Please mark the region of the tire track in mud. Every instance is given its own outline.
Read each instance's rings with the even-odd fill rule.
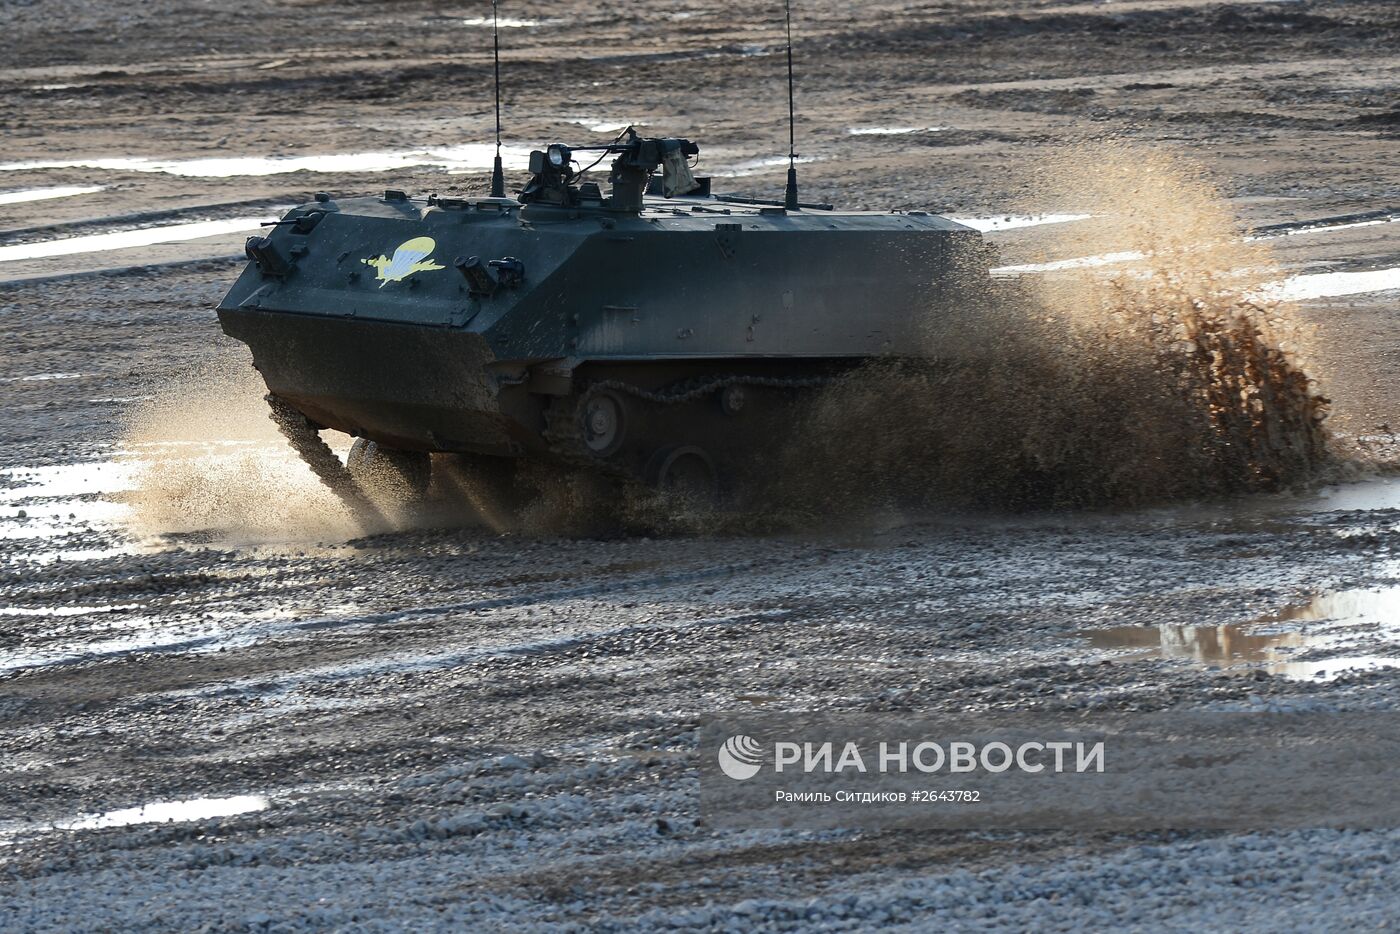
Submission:
[[[52,669],[78,668],[130,658],[144,668],[161,657],[206,653],[224,647],[254,653],[247,660],[296,648],[316,669],[315,654],[331,633],[371,631],[422,647],[461,635],[456,620],[466,617],[525,621],[515,611],[583,601],[582,616],[592,613],[591,597],[615,608],[623,596],[647,606],[674,596],[667,591],[702,582],[732,580],[730,601],[763,595],[754,606],[802,607],[815,621],[845,614],[864,618],[869,625],[907,626],[939,615],[996,611],[1008,597],[1006,578],[1026,561],[1013,550],[1002,557],[1002,570],[985,578],[974,560],[948,562],[947,553],[964,534],[941,541],[922,532],[912,552],[894,548],[869,559],[870,575],[886,580],[900,566],[935,568],[909,577],[899,589],[875,589],[843,574],[820,582],[816,570],[843,561],[839,548],[766,555],[750,561],[516,593],[392,609],[223,626],[216,631],[161,640],[141,635],[139,625],[131,627],[142,644],[95,650],[87,646],[39,645],[29,649],[41,659],[13,661],[5,669],[29,682]],[[278,564],[250,575],[257,562],[253,555],[230,566],[204,567],[197,552],[180,561],[184,576],[175,579],[177,604],[163,606],[185,618],[180,626],[198,625],[198,616],[215,608],[226,619],[237,619],[240,606],[279,604],[289,613],[364,559],[360,556],[315,563],[304,570]],[[1094,562],[1074,567],[1077,533],[1049,530],[1029,540],[1048,543],[1064,539],[1051,566],[1037,560],[1023,570],[1041,581],[1057,576],[1062,609],[1084,612],[1113,595],[1095,590],[1070,596]],[[360,663],[365,672],[403,667],[444,668],[494,654],[518,654],[510,645],[471,650],[465,654],[432,651],[413,660],[390,656]],[[365,569],[394,578],[407,573],[435,591],[451,573],[453,559],[445,556],[431,565],[426,578],[410,557],[392,558],[386,565],[371,558]],[[537,642],[536,650],[563,650],[579,641],[615,637],[636,630],[632,624],[596,632],[557,633]],[[66,577],[56,580],[54,595],[92,597],[107,590],[100,580],[74,582]],[[625,560],[613,567],[593,566],[546,572],[550,580],[582,574],[597,575],[636,565]],[[166,579],[158,572],[149,583],[124,584],[113,596],[127,602]],[[1161,539],[1134,558],[1148,574],[1160,563]],[[534,583],[536,574],[496,576],[473,587]],[[330,661],[354,650],[358,634],[332,652]],[[61,611],[66,604],[44,600],[34,608],[50,605]],[[860,596],[854,604],[844,590],[853,587]],[[978,573],[964,583],[956,580],[960,573]],[[412,582],[405,580],[388,584],[393,589]],[[428,626],[408,629],[415,621]],[[495,561],[489,554],[475,560]]]
[[[827,560],[827,556],[801,552],[784,556],[769,555],[749,561],[581,584],[576,586],[344,615],[319,614],[308,619],[274,620],[249,626],[227,625],[214,632],[155,641],[137,630],[133,638],[144,639],[139,645],[98,649],[49,645],[35,650],[43,653],[38,660],[17,660],[4,665],[0,686],[35,690],[58,679],[71,690],[91,676],[99,692],[112,671],[110,664],[127,660],[145,675],[127,675],[121,680],[151,678],[151,665],[176,665],[171,677],[189,663],[177,660],[184,655],[218,660],[219,670],[244,664],[276,670],[293,664],[289,655],[304,656],[313,666],[340,658],[363,658],[366,647],[363,636],[344,640],[334,650],[327,643],[327,634],[380,630],[380,639],[405,636],[404,625],[418,620],[438,624],[410,637],[415,643],[453,641],[461,634],[456,622],[464,617],[489,618],[500,611],[529,610],[580,601],[636,596],[634,603],[666,602],[670,590],[711,581],[752,577]],[[218,599],[224,618],[236,618],[238,606],[253,603],[263,606],[272,598],[286,606],[290,595],[279,590],[277,596],[243,593]],[[207,599],[221,592],[185,591],[181,613],[190,619],[180,625],[198,624],[198,618],[210,605]],[[551,573],[551,577],[607,573],[608,567],[588,566]],[[471,651],[465,655],[528,652],[526,647],[508,645]],[[554,641],[563,645],[588,633],[567,633],[541,642],[541,650]],[[236,573],[227,582],[259,584],[264,579]],[[344,563],[334,562],[322,568],[322,576],[343,573]],[[449,568],[440,567],[428,585],[436,587]],[[363,661],[368,671],[378,664],[393,667],[392,656],[383,662]],[[215,575],[207,583],[218,589],[225,581]],[[223,649],[236,650],[231,658],[220,654]],[[393,564],[378,573],[395,573]],[[623,562],[620,567],[635,567],[635,562]],[[203,663],[195,661],[196,670],[203,671]],[[280,584],[281,571],[272,580]]]
[[[686,652],[708,642],[700,633],[718,627],[742,633],[743,641],[778,639],[857,666],[876,665],[918,646],[918,656],[945,669],[979,665],[1008,625],[1030,640],[1018,654],[1030,660],[1066,653],[1067,617],[1130,614],[1133,604],[1124,590],[1081,589],[1101,568],[1089,555],[1075,562],[1073,536],[1058,546],[1051,564],[1006,554],[1001,573],[958,580],[978,563],[949,563],[937,557],[950,543],[931,543],[917,555],[895,549],[872,560],[864,573],[888,581],[898,566],[939,564],[936,575],[873,587],[842,578],[820,581],[820,568],[848,560],[841,555],[803,555],[559,589],[396,610],[268,623],[159,644],[107,652],[77,652],[44,668],[31,665],[10,685],[25,694],[55,688],[86,693],[81,685],[96,678],[97,693],[114,673],[106,663],[129,658],[132,667],[118,678],[155,700],[165,682],[169,699],[272,693],[300,688],[327,689],[364,680],[452,670],[457,678],[474,669],[489,674],[502,660],[534,658],[555,660],[624,658],[631,662],[664,661],[652,651],[674,645]],[[742,577],[746,586],[719,604],[744,610],[657,623],[654,617],[679,595],[693,611],[712,605],[703,595],[666,593],[670,588]],[[1050,605],[1039,603],[1043,621],[1020,625],[1017,605],[1032,598],[1013,583],[1021,575],[1054,586],[1061,596]],[[1133,559],[1148,577],[1162,573],[1161,539]],[[550,606],[567,619],[535,619],[508,611]],[[464,637],[483,634],[496,644],[454,650]],[[602,609],[609,621],[624,617],[623,624],[592,628]],[[201,687],[174,686],[189,676],[207,682]],[[205,654],[221,646],[236,651],[231,656]],[[1061,538],[1053,535],[1028,546],[1033,550]],[[1192,585],[1182,578],[1173,591],[1184,595]],[[476,626],[462,625],[464,615],[478,617]],[[429,626],[404,629],[416,620]]]
[[[330,616],[291,622],[276,622],[240,629],[235,633],[220,633],[131,648],[73,654],[29,663],[0,664],[0,675],[25,673],[33,670],[102,662],[134,655],[190,652],[220,646],[231,646],[305,632],[311,633],[392,624],[414,619],[483,613],[492,610],[534,606],[584,597],[607,596],[643,590],[649,587],[668,587],[733,576],[755,568],[753,564],[740,564],[613,583],[585,585],[546,593],[482,599],[341,617]]]

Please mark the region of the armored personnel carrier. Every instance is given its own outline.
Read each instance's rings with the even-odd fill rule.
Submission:
[[[954,321],[979,301],[988,266],[980,233],[928,213],[843,213],[822,205],[763,201],[714,194],[687,162],[700,148],[687,139],[641,137],[631,128],[608,145],[572,149],[559,143],[531,153],[529,181],[516,198],[416,198],[394,189],[377,198],[336,199],[322,193],[246,243],[249,263],[217,308],[222,328],[250,348],[278,424],[317,473],[340,495],[363,506],[368,477],[386,472],[411,491],[426,490],[436,455],[451,455],[492,477],[508,477],[513,464],[538,460],[655,487],[724,496],[762,470],[805,397],[872,359],[936,356],[945,351],[930,344],[929,320]],[[606,193],[577,167],[584,152],[612,158]],[[326,427],[358,438],[344,466],[316,435]]]

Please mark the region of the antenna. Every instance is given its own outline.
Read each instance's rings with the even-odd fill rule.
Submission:
[[[494,72],[495,132],[495,154],[492,175],[490,196],[494,198],[505,198],[504,181],[501,154],[500,76],[499,34],[497,8],[499,0],[492,0],[493,50]]]
[[[791,15],[791,0],[785,0],[787,72],[789,113],[789,165],[787,176],[784,204],[785,210],[798,210],[798,195],[795,162],[795,115]]]

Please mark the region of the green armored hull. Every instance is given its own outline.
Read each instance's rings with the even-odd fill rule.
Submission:
[[[696,150],[692,143],[634,138],[617,147],[608,198],[573,172],[563,146],[535,154],[533,180],[518,200],[414,199],[392,190],[383,197],[336,201],[325,196],[291,211],[267,236],[249,240],[250,263],[218,307],[224,331],[247,344],[273,398],[317,427],[335,428],[375,443],[380,450],[555,460],[665,485],[681,474],[718,485],[743,471],[747,444],[800,396],[873,357],[939,356],[929,337],[929,321],[953,320],[978,302],[987,277],[980,234],[936,215],[843,213],[810,207],[792,210],[709,195],[707,181],[673,176],[668,153]],[[658,164],[667,168],[652,189],[692,188],[686,195],[643,197],[643,189]]]

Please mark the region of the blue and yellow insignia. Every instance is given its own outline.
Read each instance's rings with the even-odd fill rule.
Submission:
[[[431,255],[436,246],[435,239],[428,237],[417,237],[401,243],[394,251],[392,257],[382,255],[372,258],[361,259],[362,263],[375,267],[377,272],[376,278],[380,283],[380,289],[385,283],[401,281],[408,276],[417,272],[441,270],[444,266],[434,262]]]

